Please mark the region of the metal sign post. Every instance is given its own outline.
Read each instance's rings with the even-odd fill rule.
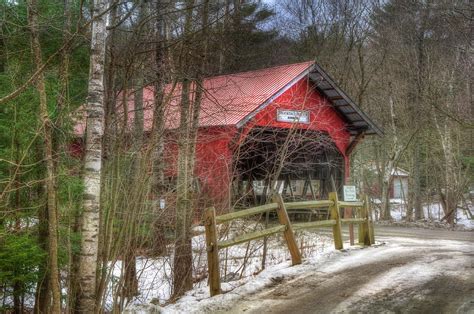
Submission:
[[[344,185],[343,188],[343,198],[345,202],[357,201],[357,198],[356,187],[351,185]],[[353,225],[349,223],[349,230],[350,244],[354,246],[354,232]],[[346,216],[352,217],[352,208],[346,208],[344,214],[344,216],[348,215]]]

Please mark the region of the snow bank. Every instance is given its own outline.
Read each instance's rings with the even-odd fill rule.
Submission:
[[[266,268],[262,272],[263,240],[256,240],[246,244],[238,245],[219,251],[220,259],[220,269],[222,284],[222,291],[227,292],[224,298],[232,298],[237,294],[254,291],[272,283],[275,277],[294,273],[296,275],[298,271],[290,268],[291,258],[282,235],[276,235],[268,238],[267,245]],[[173,255],[153,259],[144,257],[138,257],[136,266],[137,270],[139,295],[128,302],[127,310],[131,313],[148,313],[138,306],[151,303],[162,304],[168,301],[172,293],[172,271]],[[205,237],[202,233],[193,237],[193,275],[195,280],[194,289],[181,298],[175,306],[179,308],[179,304],[196,303],[209,298],[209,288],[207,282],[207,259]],[[328,236],[306,231],[296,232],[297,243],[303,256],[306,260],[313,260],[333,250],[334,246],[332,238]],[[106,300],[106,308],[111,309],[113,304],[119,300],[114,298],[119,288],[122,269],[122,262],[118,261],[113,265],[109,265],[111,272],[111,278],[108,288]],[[246,222],[242,221],[232,225],[225,238],[232,237],[245,231],[249,232],[263,227],[255,222]],[[244,291],[232,292],[248,282],[252,282],[251,287],[245,286]],[[164,311],[172,311],[171,306]],[[183,308],[177,312],[187,312]],[[169,252],[174,251],[169,247]]]
[[[345,254],[350,250],[356,250],[360,247],[354,246],[348,250],[340,251],[335,251],[332,247],[321,250],[304,260],[301,265],[291,266],[291,261],[286,261],[276,265],[270,266],[258,274],[253,275],[231,283],[222,284],[223,294],[212,297],[209,296],[208,286],[201,288],[192,290],[174,304],[168,305],[162,309],[162,313],[174,314],[177,313],[210,313],[218,311],[226,311],[230,309],[233,303],[247,296],[249,296],[267,287],[270,287],[283,281],[297,277],[303,274],[307,274],[318,270],[319,267],[332,258],[337,258]],[[349,243],[344,244],[349,246]]]
[[[183,298],[176,303],[163,308],[161,313],[204,313],[225,312],[240,309],[238,305],[245,301],[246,309],[249,303],[255,302],[260,303],[265,301],[257,297],[252,299],[252,296],[259,292],[270,293],[272,287],[288,280],[295,281],[303,280],[318,273],[328,275],[346,271],[351,268],[374,263],[387,263],[387,264],[401,256],[415,256],[411,262],[393,267],[388,267],[387,271],[367,281],[344,300],[333,312],[338,313],[346,312],[351,305],[370,299],[370,296],[385,291],[401,291],[410,287],[415,287],[423,284],[442,274],[458,277],[467,280],[470,275],[464,271],[465,267],[469,267],[471,262],[469,258],[465,253],[472,251],[472,243],[446,240],[440,240],[435,244],[430,240],[399,238],[394,237],[385,245],[377,245],[362,249],[354,246],[347,250],[337,251],[329,250],[309,258],[301,265],[291,267],[289,262],[271,266],[259,274],[236,282],[236,288],[224,294],[209,298],[207,291],[202,291],[198,288],[191,291]],[[432,250],[433,248],[446,247],[453,251],[452,258],[441,259],[436,255],[419,255],[419,251]],[[286,301],[270,299],[272,303]]]
[[[449,228],[451,227],[445,221],[441,222],[441,219],[445,216],[444,212],[440,203],[436,202],[423,205],[424,219],[415,223],[416,226],[421,227],[440,227]],[[474,230],[474,220],[470,219],[466,210],[458,207],[455,220],[455,224],[457,229],[466,230]],[[393,202],[391,206],[391,214],[393,221],[398,222],[403,222],[406,218],[407,206],[402,202]],[[471,212],[474,212],[474,205],[471,203],[466,204]],[[375,215],[373,218],[376,219]]]

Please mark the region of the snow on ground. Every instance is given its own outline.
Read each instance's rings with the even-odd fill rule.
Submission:
[[[257,275],[240,281],[235,289],[224,294],[209,298],[207,292],[197,289],[192,290],[183,298],[176,303],[163,308],[161,313],[201,313],[224,312],[231,310],[238,312],[240,302],[244,301],[257,303],[257,308],[262,306],[263,302],[271,302],[267,304],[278,302],[285,302],[285,298],[278,300],[271,297],[267,300],[262,300],[257,297],[253,300],[252,296],[261,291],[268,291],[284,278],[291,281],[299,281],[318,273],[328,275],[343,272],[348,269],[382,261],[388,262],[402,255],[418,254],[422,250],[433,247],[432,241],[418,239],[396,238],[391,238],[389,244],[362,249],[355,247],[340,252],[331,250],[305,260],[303,264],[291,267],[289,261],[269,268]],[[428,282],[440,274],[456,276],[465,280],[469,280],[470,273],[464,271],[465,267],[469,267],[470,261],[464,253],[472,251],[473,247],[472,243],[446,240],[439,240],[435,246],[448,247],[454,251],[460,251],[448,259],[440,259],[436,256],[421,257],[410,263],[397,266],[373,278],[343,301],[334,312],[344,312],[352,305],[367,299],[369,295],[373,295],[390,288],[395,292],[399,289],[405,289],[418,286]]]
[[[439,225],[441,221],[445,214],[444,213],[441,204],[437,202],[433,203],[423,204],[424,218],[423,222],[430,223],[436,223]],[[455,221],[456,221],[456,227],[459,229],[470,230],[474,230],[474,220],[470,219],[466,210],[458,208]],[[394,221],[399,222],[405,220],[406,216],[406,203],[399,201],[391,203],[391,215]],[[474,212],[474,205],[471,203],[466,204],[471,212]],[[374,212],[374,220],[376,218]]]
[[[210,299],[207,281],[207,260],[205,248],[205,239],[203,234],[193,237],[194,276],[196,280],[194,288],[174,304],[167,306],[162,310],[166,313],[196,312],[212,310],[220,310],[219,305],[236,300],[245,295],[249,295],[267,286],[271,285],[282,277],[294,277],[302,273],[315,270],[328,261],[332,261],[331,271],[335,271],[342,267],[389,257],[400,254],[400,247],[392,246],[360,256],[356,254],[352,258],[335,261],[334,257],[346,254],[333,250],[333,238],[306,231],[297,233],[297,240],[304,257],[304,264],[291,267],[290,256],[283,239],[280,235],[269,237],[266,267],[262,272],[262,260],[263,240],[251,241],[249,245],[243,244],[220,251],[220,260],[223,294]],[[140,295],[131,302],[132,307],[151,303],[158,304],[164,304],[171,296],[171,275],[172,255],[157,259],[137,258],[137,269],[139,276],[139,287]],[[245,231],[250,232],[262,227],[252,222],[241,221],[229,229],[227,237],[232,237]],[[442,209],[439,203],[424,205],[425,217],[432,221],[439,221],[442,217]],[[469,230],[474,230],[473,220],[469,220],[465,212],[460,210],[457,215],[457,225]],[[405,205],[393,205],[392,216],[396,221],[401,221],[406,215]],[[422,266],[405,270],[415,275],[420,273],[419,279],[423,278]],[[121,264],[117,263],[113,270],[114,278],[120,278]],[[110,306],[114,303],[110,292],[106,303]],[[381,282],[389,280],[390,274],[386,274],[389,277],[381,278]],[[113,283],[108,291],[114,290]],[[148,308],[144,313],[150,313]],[[432,275],[426,273],[427,278]],[[132,313],[142,313],[138,311]]]
[[[232,291],[248,282],[252,282],[252,288],[245,288],[248,292],[260,288],[269,283],[280,270],[290,273],[294,271],[288,268],[291,258],[282,235],[275,235],[268,238],[267,246],[266,269],[262,271],[263,240],[252,241],[248,244],[237,245],[220,251],[220,269],[222,281],[222,291],[227,292]],[[170,297],[172,292],[171,286],[172,274],[172,255],[153,259],[142,257],[137,258],[138,289],[141,294],[129,303],[135,305],[154,303],[164,304]],[[207,284],[207,260],[205,239],[204,234],[193,237],[193,274],[196,282],[192,291],[182,298],[178,302],[197,302],[209,298],[209,288]],[[309,259],[316,258],[334,250],[334,245],[331,237],[307,231],[297,232],[297,242],[304,258]],[[107,295],[106,306],[109,310],[116,301],[113,296],[118,296],[116,292],[120,285],[119,279],[122,271],[122,264],[119,260],[112,266],[112,274]],[[263,227],[255,222],[247,222],[241,221],[234,225],[229,230],[227,237],[232,237],[245,231],[250,232]],[[231,293],[226,296],[231,297]]]
[[[305,259],[301,265],[292,266],[289,260],[283,262],[269,267],[261,272],[239,280],[234,282],[226,283],[222,284],[223,294],[210,298],[209,291],[209,287],[207,286],[190,291],[183,297],[175,303],[162,308],[162,313],[167,313],[171,314],[178,313],[196,313],[220,311],[225,311],[229,305],[245,297],[274,284],[284,278],[293,278],[298,276],[315,270],[316,265],[320,265],[333,256],[338,256],[345,253],[337,251],[331,246],[317,252],[317,254],[313,254]],[[352,250],[360,247],[351,247]],[[349,242],[344,244],[348,246]]]

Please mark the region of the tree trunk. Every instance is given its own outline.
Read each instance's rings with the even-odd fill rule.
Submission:
[[[124,265],[124,282],[122,296],[129,300],[135,296],[139,294],[138,287],[138,279],[136,275],[136,262],[135,251],[132,246],[134,242],[131,238],[129,246],[127,244],[127,252],[125,252],[124,261],[123,259]]]
[[[191,82],[188,78],[190,65],[187,52],[183,57],[181,64],[182,67],[181,72],[183,77],[181,85],[180,120],[178,139],[177,185],[176,190],[177,197],[176,204],[176,237],[174,254],[173,273],[173,300],[179,297],[192,288],[192,247],[190,230],[191,226],[191,197],[190,193],[192,176],[189,172],[189,164],[191,156],[189,156],[189,132],[192,122],[190,118],[191,105],[190,94]],[[191,30],[194,0],[188,0],[186,3],[186,11],[184,33],[185,37],[190,35]],[[185,42],[184,50],[188,51],[192,48]]]
[[[130,186],[139,186],[140,182],[143,178],[140,177],[141,151],[143,142],[144,126],[143,97],[143,69],[141,66],[137,75],[135,86],[136,91],[134,95],[134,107],[133,150],[132,171],[131,175]],[[132,217],[127,220],[132,224],[130,227],[132,231],[129,234],[128,242],[126,241],[123,261],[124,273],[124,284],[122,293],[123,297],[129,300],[133,297],[139,294],[138,287],[138,280],[136,272],[136,261],[135,252],[137,248],[136,231],[136,225],[137,223],[134,218],[133,213],[136,207],[131,204],[128,209],[132,214]],[[132,189],[130,193],[136,193],[136,189]],[[134,199],[134,195],[131,195],[131,199]]]
[[[392,146],[389,153],[388,159],[383,168],[382,182],[382,191],[381,200],[382,204],[381,215],[381,219],[388,220],[392,220],[390,208],[390,195],[389,191],[390,185],[392,178],[392,173],[395,168],[403,150],[399,143],[398,135],[397,133],[398,131],[395,123],[396,117],[394,106],[394,100],[391,94],[389,97],[390,112],[391,120],[391,125],[393,141]]]
[[[58,253],[58,228],[57,205],[55,165],[53,158],[53,146],[52,123],[49,117],[47,105],[47,97],[43,72],[37,77],[37,88],[40,98],[39,110],[40,118],[44,140],[44,159],[46,163],[46,178],[45,182],[47,195],[48,227],[49,280],[49,284],[52,296],[52,302],[51,311],[57,313],[61,313],[61,297],[59,276]],[[38,7],[36,0],[29,0],[28,5],[28,21],[31,31],[31,44],[37,71],[42,68],[42,54],[39,40]]]
[[[392,220],[390,202],[390,195],[389,191],[391,175],[389,173],[384,175],[382,183],[381,200],[381,218],[384,220]]]
[[[443,218],[452,226],[454,226],[455,218],[455,213],[457,208],[458,198],[458,190],[460,186],[459,181],[457,178],[457,170],[454,151],[451,127],[448,122],[449,118],[445,118],[444,125],[441,126],[437,118],[434,114],[433,116],[440,140],[443,151],[444,161],[444,189],[438,188],[444,214],[445,214]]]
[[[62,44],[66,46],[61,53],[61,58],[59,70],[59,81],[60,79],[59,91],[56,102],[58,115],[56,121],[56,128],[60,131],[62,131],[65,110],[68,105],[67,93],[69,73],[70,53],[70,46],[66,45],[69,39],[71,27],[71,11],[70,13],[71,0],[64,0],[64,7],[63,12],[64,18],[63,33]],[[61,134],[55,134],[55,150],[56,154],[66,152],[65,140],[60,138]]]
[[[413,170],[412,177],[413,175],[413,204],[415,215],[415,220],[423,219],[424,217],[422,204],[421,187],[421,156],[420,151],[421,149],[419,140],[417,136],[414,143]]]
[[[49,286],[49,269],[47,260],[45,260],[40,263],[38,272],[44,275],[38,279],[35,291],[35,295],[34,314],[49,313],[50,304],[50,300],[51,296]],[[49,236],[48,229],[48,217],[47,206],[44,206],[38,210],[38,239],[39,245],[44,251],[48,251],[48,240]],[[37,192],[38,196],[43,194],[43,186],[38,184]]]
[[[191,195],[190,195],[192,175],[188,173],[189,169],[188,163],[190,162],[189,149],[190,140],[188,131],[190,124],[189,118],[190,100],[190,80],[184,79],[182,83],[182,89],[178,146],[177,192],[176,215],[176,236],[173,273],[173,299],[183,295],[185,291],[192,289],[192,263],[191,234],[190,234],[192,211],[191,204]]]
[[[13,313],[16,314],[22,314],[23,312],[22,304],[21,299],[21,293],[22,287],[21,283],[17,280],[15,280],[13,286]]]
[[[0,22],[0,73],[2,73],[5,71],[6,67],[6,53],[5,42],[3,32],[3,22]]]
[[[116,116],[115,109],[116,111],[115,83],[117,67],[116,64],[116,26],[118,19],[118,0],[112,0],[111,8],[109,12],[111,28],[107,36],[105,61],[106,65],[104,69],[104,130],[102,138],[102,161],[101,182],[102,190],[107,181],[104,179],[111,174],[112,170],[108,167],[113,159],[112,154],[113,150],[116,149],[117,136],[114,136],[116,129],[114,121]],[[96,301],[96,306],[100,306],[102,297],[105,293],[107,281],[107,268],[102,266],[107,265],[109,259],[113,230],[114,209],[110,207],[99,212],[100,217],[99,226],[100,231],[98,247],[99,273],[97,276]]]
[[[166,60],[168,56],[166,36],[166,23],[165,19],[168,8],[164,0],[156,0],[155,7],[157,18],[155,24],[154,36],[156,42],[154,60],[155,72],[156,74],[154,84],[154,106],[152,130],[152,135],[150,143],[151,154],[152,174],[153,175],[151,192],[153,200],[153,212],[155,217],[153,223],[154,240],[152,246],[153,253],[157,255],[162,254],[166,249],[165,236],[164,232],[165,226],[162,213],[164,209],[160,208],[160,201],[165,191],[165,180],[164,171],[165,165],[163,156],[164,148],[164,117],[165,99],[164,90],[165,86]]]
[[[104,127],[104,74],[107,14],[105,14],[110,2],[106,0],[94,0],[92,12],[92,30],[88,95],[86,106],[87,114],[85,150],[84,185],[85,189],[84,194],[83,210],[81,220],[81,243],[78,273],[79,289],[77,294],[76,313],[94,313],[96,301],[96,277],[98,253],[100,208],[100,201],[102,158],[102,139]]]
[[[425,81],[426,64],[425,57],[425,43],[424,41],[428,16],[429,0],[421,3],[422,9],[419,22],[421,24],[416,26],[420,27],[417,34],[416,47],[417,56],[416,73],[416,90],[414,99],[413,110],[414,116],[411,118],[418,123],[423,123],[423,117],[421,109],[424,101]],[[413,192],[413,203],[415,215],[415,221],[424,218],[424,214],[422,205],[421,166],[422,168],[421,147],[421,139],[417,134],[414,140],[413,165],[413,184],[412,188]]]
[[[219,56],[218,70],[218,74],[222,74],[224,70],[226,61],[226,54],[225,47],[227,43],[226,42],[226,38],[228,34],[229,25],[230,21],[229,17],[230,15],[230,0],[225,0],[225,7],[224,18],[222,22],[222,26],[220,32],[221,39],[220,39],[218,52]]]
[[[190,72],[185,72],[182,84],[180,115],[180,121],[178,145],[178,159],[176,233],[177,237],[175,245],[174,266],[173,272],[174,276],[173,285],[173,299],[183,295],[185,291],[192,289],[192,240],[191,229],[193,214],[192,194],[195,159],[195,146],[199,121],[200,106],[203,93],[202,84],[202,79],[205,67],[207,48],[206,42],[207,38],[208,8],[210,2],[206,0],[203,4],[201,16],[202,36],[200,44],[198,47],[198,59],[195,76],[196,80],[192,83],[186,76]],[[188,0],[184,32],[184,36],[189,35],[193,10],[194,0]],[[183,67],[184,71],[188,71],[192,66],[187,57],[184,57]],[[184,47],[184,49],[191,49],[191,47]],[[191,93],[194,97],[190,97]]]

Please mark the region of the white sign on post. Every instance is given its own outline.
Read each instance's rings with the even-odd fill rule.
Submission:
[[[277,121],[280,122],[298,123],[302,123],[309,124],[309,111],[299,110],[286,110],[278,109],[277,112]]]
[[[343,187],[343,191],[344,201],[357,201],[356,187],[354,186],[344,185]]]

